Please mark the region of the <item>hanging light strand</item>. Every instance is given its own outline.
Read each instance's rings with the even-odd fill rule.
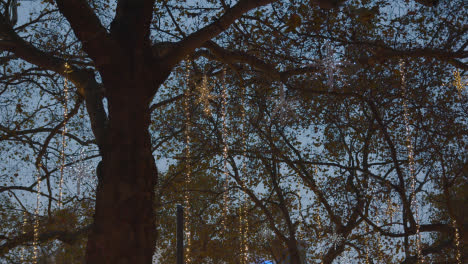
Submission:
[[[458,96],[460,100],[461,99],[463,91],[464,91],[466,87],[466,83],[463,83],[460,73],[458,70],[455,70],[453,73],[454,79],[453,84],[456,88],[458,92]]]
[[[59,209],[60,209],[62,205],[62,198],[63,192],[62,188],[64,179],[65,155],[65,151],[67,143],[66,141],[67,125],[68,107],[69,87],[68,82],[68,78],[65,77],[64,82],[64,90],[63,111],[63,115],[64,119],[63,124],[62,135],[61,133],[62,138],[61,142],[62,146],[61,145],[60,162],[60,169],[59,192],[58,205]],[[64,65],[65,69],[65,74],[67,74],[71,72],[71,68],[69,64],[65,63]]]
[[[37,264],[38,260],[38,251],[39,233],[40,223],[39,219],[40,201],[40,190],[41,180],[40,171],[41,165],[37,163],[36,168],[36,178],[37,182],[36,193],[36,206],[34,216],[33,237],[33,264]]]
[[[190,259],[191,249],[191,235],[189,222],[190,218],[190,196],[188,190],[191,184],[191,152],[190,145],[191,141],[190,132],[191,128],[190,113],[190,98],[189,83],[190,73],[189,66],[189,62],[187,59],[186,63],[185,76],[185,98],[184,102],[185,124],[185,141],[186,171],[185,182],[184,205],[185,208],[184,213],[184,220],[185,224],[184,228],[185,234],[187,241],[187,245],[185,248],[185,257],[186,263],[191,263],[191,257]]]
[[[323,227],[322,226],[320,215],[319,207],[317,205],[317,210],[315,220],[317,224],[318,233],[318,237],[320,240],[321,236]],[[316,164],[314,167],[314,174],[317,180],[318,180],[318,167]],[[319,187],[319,184],[316,185]],[[320,206],[320,203],[319,204]]]
[[[246,119],[246,109],[245,94],[246,90],[243,85],[241,88],[241,160],[242,163],[241,168],[241,187],[242,189],[240,197],[240,203],[241,201],[239,217],[241,240],[240,246],[241,258],[241,264],[248,264],[248,244],[247,240],[248,232],[248,215],[247,217],[248,202],[247,204],[248,198],[245,192],[246,188],[245,180],[247,179],[246,174],[247,170],[246,157]]]
[[[27,218],[27,212],[26,209],[23,213],[23,217],[22,230],[22,235],[24,236],[26,234]],[[25,248],[23,245],[21,248],[21,255],[20,260],[21,258],[21,263],[25,263]]]
[[[414,148],[411,135],[410,118],[408,103],[408,98],[405,75],[405,63],[400,59],[400,65],[401,84],[403,95],[403,103],[404,117],[406,136],[406,143],[408,155],[409,169],[410,176],[411,180],[411,195],[410,193],[411,206],[414,210],[415,214],[416,228],[416,239],[417,255],[418,263],[424,263],[424,260],[421,249],[421,239],[419,217],[419,206],[417,202],[416,193],[416,178],[415,167],[414,152]]]
[[[369,240],[367,235],[369,232],[369,227],[367,222],[365,222],[365,229],[366,233],[364,237],[365,251],[365,264],[370,264],[369,255]]]
[[[376,232],[377,245],[378,245],[376,249],[377,253],[377,258],[379,263],[384,263],[383,259],[384,257],[382,250],[383,246],[381,240],[380,232]],[[380,224],[380,220],[378,219],[377,218],[376,225],[378,225]]]
[[[317,208],[315,214],[313,214],[317,227],[317,240],[320,240],[322,237],[322,232],[323,228],[320,216],[320,210],[319,205],[320,207],[320,202],[319,202],[316,208]],[[316,164],[314,167],[314,175],[317,183],[317,187],[320,188],[320,182],[318,182],[319,177],[318,176],[318,167]],[[319,255],[320,264],[323,264],[323,257],[324,253],[321,249]]]
[[[301,182],[300,181],[300,177],[298,177],[297,180],[297,185],[296,194],[298,198],[298,231],[297,229],[299,239],[302,240],[304,236],[301,224],[302,224],[302,219],[301,221],[302,215],[302,198],[300,190],[300,186]]]
[[[224,178],[223,193],[223,221],[222,219],[223,232],[227,232],[227,221],[229,201],[228,200],[228,190],[229,186],[228,177],[228,165],[227,161],[228,155],[227,129],[227,120],[226,115],[227,109],[227,91],[225,81],[226,70],[223,68],[222,77],[222,90],[221,94],[222,100],[222,108],[221,112],[222,124],[222,131],[223,153],[223,174]]]
[[[455,219],[454,220],[453,218],[452,223],[454,230],[456,250],[456,258],[457,264],[462,264],[461,251],[460,238],[460,234],[459,229],[457,223]]]

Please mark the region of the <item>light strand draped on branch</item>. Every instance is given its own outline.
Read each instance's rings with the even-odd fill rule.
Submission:
[[[184,228],[185,234],[187,240],[187,244],[185,248],[185,260],[187,264],[191,263],[191,243],[190,218],[190,210],[191,212],[189,190],[191,183],[191,175],[192,171],[191,164],[191,138],[190,131],[191,129],[190,100],[191,95],[190,90],[190,67],[189,69],[190,62],[186,59],[185,68],[184,84],[185,86],[184,103],[185,125],[185,156],[186,172],[185,181],[184,204],[185,209],[184,212],[184,220],[185,224]]]
[[[60,210],[62,206],[63,186],[64,179],[65,157],[65,151],[67,144],[66,139],[67,127],[68,107],[69,87],[68,83],[68,79],[69,78],[65,77],[64,82],[64,88],[63,111],[63,116],[64,118],[62,132],[61,136],[62,136],[61,144],[60,163],[60,170],[59,191],[58,206]],[[70,65],[67,63],[65,63],[65,74],[69,74],[71,71]]]
[[[408,156],[408,164],[411,183],[410,198],[411,206],[415,212],[416,230],[416,238],[417,260],[418,263],[424,263],[424,258],[422,254],[421,243],[420,225],[419,214],[419,205],[417,201],[416,192],[416,174],[415,169],[414,148],[412,138],[412,130],[410,126],[410,116],[408,102],[408,93],[406,83],[406,77],[405,64],[403,60],[400,60],[400,67],[401,83],[403,98],[403,105],[404,117],[406,136],[406,144]]]
[[[222,221],[223,233],[225,236],[227,229],[227,221],[229,210],[228,189],[229,191],[228,158],[228,146],[227,123],[227,90],[225,81],[226,71],[227,70],[223,69],[221,83],[222,89],[221,93],[222,105],[221,113],[222,125],[222,139],[223,149],[222,153],[223,163],[223,182],[224,180],[223,189],[223,217]]]

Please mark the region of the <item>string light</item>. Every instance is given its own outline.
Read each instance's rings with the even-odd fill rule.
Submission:
[[[187,241],[187,245],[185,249],[185,257],[186,263],[191,263],[190,255],[191,253],[191,235],[189,223],[190,217],[190,198],[188,189],[191,183],[191,152],[190,145],[191,141],[190,132],[191,128],[190,119],[190,103],[189,80],[190,74],[189,65],[189,61],[186,61],[185,82],[185,98],[184,102],[185,124],[185,145],[186,167],[185,187],[184,202],[185,206],[184,215],[184,220],[185,224],[184,229]]]
[[[421,239],[419,219],[418,206],[417,200],[415,192],[416,186],[415,163],[414,158],[414,149],[412,141],[411,134],[410,121],[409,123],[410,118],[407,95],[405,75],[405,63],[400,59],[400,67],[401,83],[403,94],[403,104],[404,116],[406,135],[406,139],[408,154],[409,165],[409,169],[411,180],[411,193],[410,197],[411,201],[411,206],[414,208],[416,220],[416,239],[417,255],[418,263],[424,263],[424,260],[421,249]]]
[[[317,225],[317,240],[320,240],[322,237],[322,231],[323,229],[320,216],[319,206],[316,206],[317,210],[315,214],[314,215],[314,219]],[[314,167],[314,174],[316,179],[318,179],[318,167],[316,164]],[[319,254],[320,263],[323,264],[323,256],[324,252],[321,250]],[[320,188],[320,183],[318,182],[317,184],[317,188]]]
[[[301,200],[302,202],[302,197],[300,191],[300,179],[298,176],[297,181],[297,185],[296,194],[298,198],[298,216],[299,220],[298,231],[298,236],[299,240],[302,240],[303,238],[303,231],[301,226],[302,222],[301,218],[302,210],[302,205]]]
[[[67,131],[67,127],[68,105],[68,97],[69,95],[68,78],[64,78],[64,95],[65,93],[63,104],[63,114],[64,120],[62,132],[62,146],[61,150],[60,167],[60,171],[59,192],[58,205],[59,209],[61,208],[62,204],[62,187],[64,179],[65,156],[65,151],[66,145],[67,145],[65,136]],[[71,72],[71,68],[69,64],[65,63],[64,65],[65,69],[65,74],[69,74]]]
[[[33,238],[33,253],[34,251],[33,258],[33,264],[37,264],[38,258],[38,251],[39,233],[39,229],[40,225],[39,220],[40,198],[40,189],[41,181],[40,170],[41,166],[39,163],[36,167],[37,172],[36,177],[37,182],[37,186],[36,190],[37,190],[35,215],[34,216]]]
[[[393,222],[393,217],[396,211],[396,210],[393,205],[391,198],[391,194],[388,194],[387,197],[387,209],[385,213],[389,218],[390,222]]]
[[[241,179],[241,185],[243,192],[241,192],[241,204],[239,218],[240,216],[240,225],[241,241],[240,245],[241,259],[241,264],[248,264],[248,250],[249,250],[247,238],[249,230],[249,226],[247,213],[248,199],[247,195],[245,193],[246,188],[245,181],[247,175],[246,152],[247,145],[246,142],[246,111],[245,94],[246,90],[244,86],[242,86],[241,93],[241,127],[242,125],[241,134],[242,147],[241,152],[242,161],[241,172],[241,176],[245,179]]]
[[[27,214],[26,209],[23,213],[23,217],[22,230],[22,235],[24,236],[26,233],[27,218]],[[24,245],[21,249],[21,255],[20,260],[21,258],[21,263],[25,263],[25,257],[24,259],[25,251]]]
[[[223,196],[223,217],[222,224],[224,232],[228,231],[227,230],[227,226],[228,204],[228,190],[229,184],[228,179],[228,165],[227,161],[228,155],[227,129],[226,110],[227,112],[227,91],[225,83],[225,79],[226,71],[227,70],[223,69],[222,78],[222,95],[221,93],[222,101],[222,130],[223,152],[223,173],[224,177]]]
[[[199,92],[199,96],[197,99],[197,103],[202,105],[205,115],[210,116],[211,116],[211,113],[210,100],[214,99],[214,97],[211,92],[211,86],[208,85],[208,80],[206,75],[202,76],[202,80],[201,84],[198,88]]]
[[[458,226],[455,219],[453,219],[452,224],[454,229],[455,235],[456,252],[456,256],[457,264],[461,264],[461,257],[460,240],[460,235],[459,231]]]
[[[462,81],[462,79],[459,71],[457,70],[456,69],[453,73],[454,77],[453,85],[455,86],[458,92],[459,99],[460,98],[462,97],[462,93],[465,89],[466,85],[466,82],[465,85]]]
[[[320,239],[321,237],[322,227],[320,215],[320,212],[317,206],[317,210],[315,220],[317,224],[318,234],[318,238]],[[314,173],[317,179],[318,179],[318,167],[316,164],[314,167]]]
[[[365,248],[365,253],[366,251],[365,260],[365,264],[370,264],[369,255],[369,243],[367,234],[369,233],[369,227],[367,222],[365,222],[366,233],[364,237],[365,241],[364,240]]]
[[[380,234],[379,232],[376,232],[377,242],[378,247],[377,248],[377,253],[378,259],[380,263],[383,263],[383,257],[382,246]],[[378,219],[377,218],[376,225],[378,225],[380,224],[380,220]]]

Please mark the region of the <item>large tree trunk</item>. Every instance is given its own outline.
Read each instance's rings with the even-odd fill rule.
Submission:
[[[298,244],[297,241],[289,241],[287,251],[288,249],[288,256],[289,256],[285,264],[303,264],[301,260],[300,253],[297,244]]]
[[[102,181],[98,184],[94,222],[94,226],[88,238],[87,253],[87,263],[91,264],[120,263],[136,264],[151,263],[155,243],[156,235],[154,216],[154,191],[157,181],[157,170],[151,150],[151,141],[148,129],[150,122],[149,102],[152,96],[145,92],[153,85],[152,80],[148,80],[148,75],[141,74],[140,76],[132,76],[126,82],[125,77],[116,75],[119,80],[113,80],[108,95],[109,121],[106,132],[102,154],[103,158],[97,170],[102,176]]]

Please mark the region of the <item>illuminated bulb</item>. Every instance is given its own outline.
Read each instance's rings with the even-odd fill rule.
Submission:
[[[67,127],[68,105],[68,99],[69,93],[68,80],[66,77],[64,80],[64,93],[65,95],[63,103],[63,114],[64,120],[62,132],[62,142],[60,166],[60,171],[59,192],[58,205],[59,209],[61,208],[62,204],[62,187],[64,179],[65,156],[66,141],[66,137],[65,136],[67,131]],[[65,66],[65,73],[68,74],[71,72],[71,68],[69,64],[65,62],[64,68]]]
[[[454,77],[453,85],[455,86],[458,92],[458,95],[460,99],[462,95],[462,93],[465,89],[466,85],[466,82],[465,85],[462,81],[462,79],[459,71],[457,70],[456,69],[453,73]]]
[[[211,111],[210,100],[214,99],[215,95],[214,97],[211,92],[211,88],[208,84],[207,76],[205,74],[202,79],[201,85],[198,88],[199,92],[199,96],[197,99],[197,103],[202,105],[205,115],[210,116],[211,116]]]
[[[26,211],[24,211],[23,215],[22,232],[23,237],[26,233],[27,217],[27,215]],[[21,263],[25,263],[24,253],[25,255],[24,245],[21,249],[21,255],[20,260],[21,258]]]
[[[414,153],[414,149],[411,136],[410,119],[408,105],[406,85],[405,74],[404,68],[405,64],[401,59],[400,64],[401,84],[403,92],[403,102],[404,116],[408,154],[409,165],[409,169],[411,180],[411,193],[410,197],[411,201],[411,206],[414,208],[416,220],[416,242],[418,263],[424,263],[424,260],[421,249],[421,239],[419,219],[418,206],[417,199],[415,196],[416,181],[415,168]]]
[[[379,263],[383,263],[383,256],[381,240],[380,233],[378,232],[376,233],[377,239],[377,245],[378,243],[377,251],[379,262]],[[380,222],[378,219],[376,222],[377,226],[378,224],[379,226]]]
[[[301,201],[302,199],[299,187],[300,187],[300,179],[298,176],[298,180],[296,194],[298,198],[298,212],[299,222],[298,233],[298,237],[301,241],[303,238],[303,231],[301,226],[302,222],[301,218],[302,210],[302,205]]]
[[[369,233],[369,227],[366,221],[366,234],[364,238],[365,240],[365,249],[366,253],[365,260],[365,264],[370,264],[369,257],[369,246],[367,233]]]
[[[458,227],[455,219],[453,219],[452,223],[454,228],[455,236],[456,252],[456,256],[457,264],[461,264],[461,256],[460,235]]]
[[[37,186],[36,191],[37,189],[36,206],[34,218],[33,235],[33,253],[34,251],[33,258],[33,264],[37,264],[38,258],[38,251],[39,231],[39,226],[40,228],[39,219],[40,199],[40,189],[41,181],[40,170],[41,166],[39,163],[36,167],[37,172],[36,177],[37,182]]]
[[[191,182],[191,160],[190,162],[191,155],[190,142],[191,144],[190,129],[191,131],[190,116],[190,101],[189,82],[190,72],[189,67],[189,63],[190,62],[186,61],[185,84],[185,98],[184,102],[185,124],[185,145],[186,167],[185,187],[184,202],[185,206],[184,215],[184,220],[185,224],[184,228],[185,234],[187,241],[187,245],[185,248],[185,257],[186,263],[191,263],[190,255],[191,247],[191,236],[189,224],[190,216],[190,199],[188,190],[190,186]]]
[[[223,199],[223,216],[222,225],[225,233],[227,230],[227,226],[228,204],[228,165],[227,161],[228,155],[227,129],[226,111],[227,103],[227,91],[225,82],[225,78],[226,72],[224,68],[222,78],[222,111],[221,116],[222,114],[222,130],[223,152],[223,172],[224,176]]]
[[[241,171],[241,175],[244,179],[241,179],[241,185],[243,192],[241,192],[241,204],[239,218],[240,216],[240,227],[241,241],[240,245],[241,259],[241,264],[248,264],[248,243],[247,241],[249,225],[248,227],[247,207],[248,203],[247,196],[245,193],[246,187],[245,183],[246,175],[246,163],[245,159],[246,147],[246,130],[245,93],[245,87],[242,86],[241,95],[241,124],[242,128],[241,133],[242,148],[241,152],[242,162]]]

